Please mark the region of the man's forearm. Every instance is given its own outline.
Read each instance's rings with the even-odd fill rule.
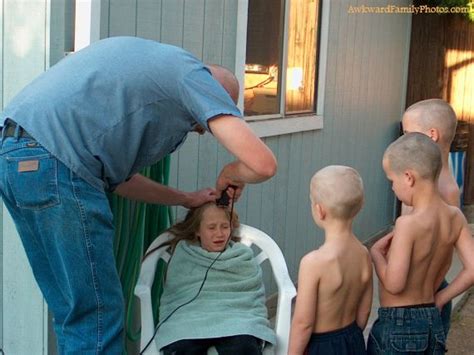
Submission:
[[[189,201],[189,194],[185,192],[160,184],[139,174],[136,174],[129,180],[117,186],[116,190],[114,192],[123,197],[130,199],[153,204],[172,205],[186,205]]]
[[[257,183],[262,182],[270,178],[273,175],[258,173],[251,169],[246,165],[240,161],[235,161],[229,164],[228,164],[223,168],[221,172],[221,176],[225,176],[233,180],[238,181],[244,183]]]

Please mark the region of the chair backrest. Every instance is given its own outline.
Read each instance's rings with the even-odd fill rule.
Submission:
[[[235,235],[241,237],[241,242],[249,247],[253,245],[257,246],[261,250],[256,256],[256,260],[259,264],[268,259],[270,263],[271,267],[278,290],[278,300],[276,317],[275,322],[275,331],[277,338],[277,343],[276,348],[266,348],[264,354],[287,354],[291,316],[291,304],[292,300],[296,294],[296,290],[290,278],[284,257],[280,249],[274,240],[264,232],[258,229],[247,225],[241,224]],[[168,246],[162,246],[167,242],[173,238],[169,233],[163,233],[149,246],[147,253],[148,255],[143,262],[135,293],[141,300],[142,304],[142,335],[141,348],[142,350],[153,334],[154,329],[153,320],[146,312],[150,312],[151,308],[151,288],[153,281],[157,261],[161,258],[167,263],[171,256],[168,251]]]

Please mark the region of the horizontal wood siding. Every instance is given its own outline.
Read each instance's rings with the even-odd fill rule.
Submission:
[[[383,6],[389,4],[408,6],[410,1],[346,1],[331,1],[329,37],[324,109],[324,129],[263,139],[277,157],[279,166],[278,173],[273,179],[263,184],[247,186],[244,194],[236,206],[242,222],[258,227],[270,234],[283,249],[292,278],[296,278],[299,260],[307,251],[323,243],[323,234],[312,222],[309,200],[309,180],[315,171],[329,164],[341,164],[353,166],[359,171],[364,181],[366,192],[364,207],[355,222],[355,231],[361,240],[365,240],[392,222],[394,199],[381,167],[382,154],[386,146],[396,137],[398,124],[404,104],[404,90],[406,82],[406,58],[408,54],[410,15],[348,14],[349,5]],[[108,20],[107,31],[102,32],[103,37],[121,34],[137,35],[184,47],[205,61],[221,64],[234,70],[236,44],[237,0],[151,1],[114,1],[108,1],[109,14],[103,14]],[[172,156],[172,168],[171,185],[187,191],[213,186],[221,167],[232,158],[209,134],[199,137],[195,134],[190,134],[184,146]],[[274,292],[275,286],[270,277],[266,277],[267,291]],[[176,208],[178,218],[183,217],[184,209]]]

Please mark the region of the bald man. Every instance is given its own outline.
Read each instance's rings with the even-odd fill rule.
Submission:
[[[0,118],[3,125],[0,167],[0,190],[3,200],[14,220],[36,279],[53,314],[60,353],[103,354],[118,354],[122,352],[124,308],[121,288],[115,265],[112,245],[114,234],[114,226],[106,192],[111,191],[125,197],[149,203],[193,207],[214,199],[230,184],[237,186],[236,193],[238,197],[245,183],[257,183],[272,177],[276,171],[276,162],[272,153],[247,126],[235,104],[239,94],[238,81],[226,68],[213,65],[208,67],[189,53],[180,48],[134,37],[115,37],[99,41],[57,63],[21,91],[6,107]],[[138,174],[141,169],[158,161],[179,147],[190,131],[209,131],[237,159],[222,168],[216,183],[216,189],[210,188],[194,192],[184,192],[157,183]]]

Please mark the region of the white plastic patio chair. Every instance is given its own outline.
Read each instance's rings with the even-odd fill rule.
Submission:
[[[241,224],[235,235],[241,237],[241,242],[248,246],[255,245],[260,249],[260,253],[255,258],[260,265],[264,260],[268,259],[278,288],[278,298],[274,331],[275,330],[277,341],[276,347],[268,343],[264,350],[264,354],[286,355],[288,350],[288,346],[291,316],[291,303],[296,294],[296,290],[289,276],[287,266],[282,253],[280,249],[273,239],[264,232],[253,227]],[[140,350],[142,351],[153,336],[155,329],[152,310],[151,288],[154,280],[156,267],[157,263],[160,258],[167,262],[170,258],[167,245],[161,247],[159,246],[173,238],[169,233],[164,233],[154,240],[148,249],[150,251],[156,248],[156,250],[146,257],[142,264],[140,273],[134,293],[140,299],[141,317],[141,333]],[[147,349],[143,355],[156,355],[161,353],[154,342]],[[159,330],[157,336],[159,336]]]

